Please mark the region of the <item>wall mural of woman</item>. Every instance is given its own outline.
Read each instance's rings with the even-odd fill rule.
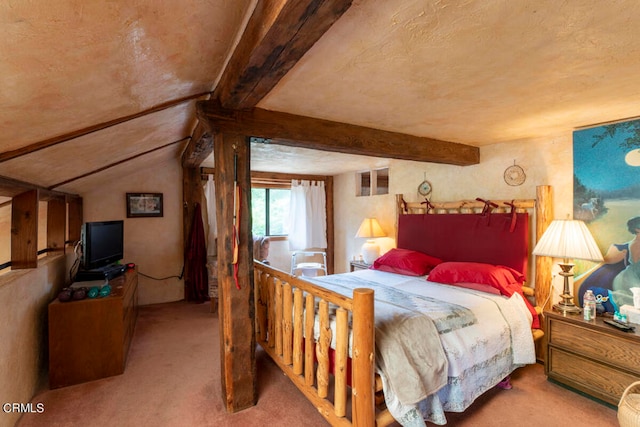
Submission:
[[[600,266],[582,262],[576,266],[577,302],[581,304],[584,293],[588,287],[593,289],[595,294],[602,296],[602,310],[611,311],[624,304],[634,305],[630,287],[640,287],[640,202],[640,119],[595,127],[574,132],[573,152],[574,156],[574,218],[585,221],[604,254],[605,261]]]

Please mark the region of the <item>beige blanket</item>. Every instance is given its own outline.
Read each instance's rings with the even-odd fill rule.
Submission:
[[[389,385],[403,403],[408,404],[416,403],[436,392],[447,384],[448,362],[441,344],[439,335],[433,321],[427,316],[417,314],[409,317],[397,315],[376,324],[376,359],[380,370],[384,373]]]

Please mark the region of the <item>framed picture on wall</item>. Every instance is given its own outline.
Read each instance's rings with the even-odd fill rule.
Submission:
[[[126,198],[127,218],[146,217],[163,217],[163,193],[126,193]]]
[[[640,255],[638,251],[640,239],[640,120],[634,119],[574,131],[573,157],[574,163],[574,197],[573,216],[585,222],[593,235],[606,261],[596,265],[587,261],[576,260],[574,285],[578,288],[574,294],[580,304],[587,289],[591,289],[595,295],[610,299],[619,307],[623,305],[634,305],[632,289],[640,286]],[[604,310],[614,312],[616,307],[603,299]]]

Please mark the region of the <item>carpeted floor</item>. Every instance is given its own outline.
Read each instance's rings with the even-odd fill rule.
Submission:
[[[19,427],[59,426],[126,427],[154,426],[158,427],[189,426],[326,426],[324,419],[261,350],[257,354],[258,390],[259,399],[256,406],[234,414],[226,413],[221,395],[218,324],[217,315],[210,313],[209,304],[197,305],[179,302],[141,307],[140,313],[125,372],[118,376],[55,390],[46,389],[37,394],[31,402],[44,404],[45,412],[25,414],[18,423]],[[569,425],[594,427],[618,425],[615,410],[547,381],[542,365],[533,365],[517,371],[513,376],[513,390],[493,389],[482,396],[463,414],[448,414],[449,426],[528,426],[565,427]]]

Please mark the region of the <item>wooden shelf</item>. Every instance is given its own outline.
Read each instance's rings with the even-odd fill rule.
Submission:
[[[110,281],[112,292],[108,297],[66,302],[62,303],[56,299],[48,305],[49,324],[49,384],[51,389],[67,386],[123,373],[137,317],[137,286],[138,278],[135,270],[129,270],[123,275]]]

